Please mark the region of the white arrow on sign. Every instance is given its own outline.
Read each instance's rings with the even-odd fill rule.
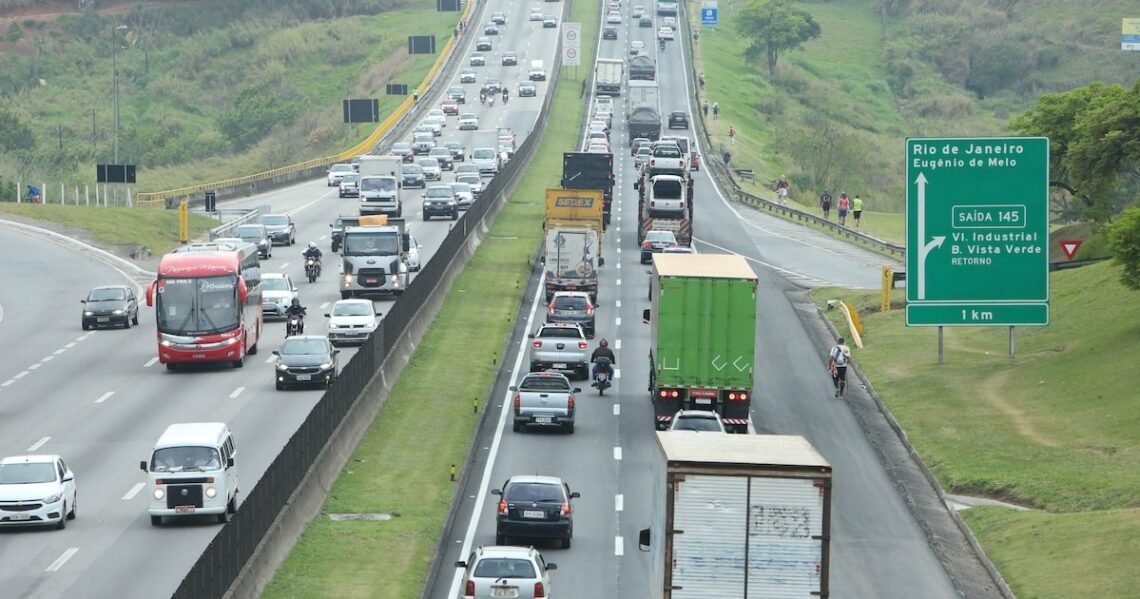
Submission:
[[[744,372],[746,368],[748,368],[749,365],[746,361],[744,365],[737,364],[742,360],[745,360],[745,356],[741,355],[735,360],[731,363],[741,372]]]
[[[724,369],[728,365],[726,361],[718,366],[717,361],[721,359],[721,357],[719,354],[712,359],[711,364],[718,372]]]
[[[922,245],[920,249],[918,261],[917,292],[916,297],[920,300],[925,299],[926,269],[926,258],[932,250],[941,246],[945,240],[945,236],[933,236],[928,243],[925,232],[926,218],[926,188],[927,180],[921,171],[916,179],[918,197],[917,202],[917,238]]]

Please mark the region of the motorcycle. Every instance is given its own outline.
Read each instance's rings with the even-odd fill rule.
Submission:
[[[664,51],[666,47],[666,41],[662,38],[659,42],[659,50]]]
[[[303,334],[303,317],[299,315],[289,315],[287,324],[286,337],[301,335]]]
[[[509,95],[504,91],[502,98],[503,103],[506,104],[507,104],[509,99]]]
[[[594,378],[594,382],[590,385],[598,390],[599,396],[604,395],[605,390],[611,386],[610,377],[610,366],[611,362],[608,358],[600,357],[596,362],[597,371]]]
[[[305,272],[310,283],[314,283],[320,274],[320,263],[316,258],[308,257],[305,263]]]

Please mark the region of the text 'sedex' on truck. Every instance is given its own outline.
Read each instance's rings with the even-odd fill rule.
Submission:
[[[598,290],[598,268],[604,264],[602,256],[603,225],[602,192],[591,189],[547,189],[546,196],[544,227],[546,237],[543,256],[545,271],[545,294],[548,302],[557,291],[581,291],[589,294],[592,301],[596,301]]]

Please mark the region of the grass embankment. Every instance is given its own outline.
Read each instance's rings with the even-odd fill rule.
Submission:
[[[103,207],[71,206],[0,203],[0,218],[10,215],[47,221],[76,231],[78,236],[87,238],[101,245],[131,248],[141,245],[149,248],[154,255],[167,252],[180,244],[177,211]],[[217,220],[196,214],[189,214],[189,235],[192,240],[203,235],[211,228],[219,224]]]
[[[1140,412],[1135,407],[1140,371],[1135,365],[1135,341],[1140,335],[1140,308],[1134,293],[1119,285],[1117,265],[1106,263],[1052,274],[1051,326],[1016,329],[1016,359],[1009,359],[1006,328],[945,328],[945,365],[936,365],[936,330],[929,328],[905,328],[903,310],[879,313],[879,293],[828,289],[812,292],[817,301],[842,297],[854,303],[863,315],[865,348],[855,350],[858,363],[946,490],[953,493],[987,496],[1039,508],[1029,513],[997,508],[973,508],[963,513],[992,559],[1019,597],[1133,597],[1140,582],[1140,571],[1131,564],[1140,552]],[[846,329],[837,310],[829,315],[841,331]],[[904,290],[897,290],[893,302],[902,305]]]
[[[502,350],[531,271],[531,258],[538,245],[545,189],[557,186],[563,151],[572,151],[579,133],[580,81],[566,79],[570,69],[564,69],[550,114],[562,115],[549,121],[540,149],[484,241],[447,296],[444,306],[424,337],[376,421],[331,490],[321,516],[311,523],[263,596],[268,599],[307,597],[388,597],[402,599],[419,596],[457,486],[447,478],[451,464],[463,465],[479,416],[472,413],[473,399],[483,404],[499,366],[491,359]],[[582,43],[584,64],[593,64],[599,5],[583,2],[572,5],[572,20],[585,23]],[[326,517],[330,513],[378,513],[398,515],[387,522],[333,522]]]

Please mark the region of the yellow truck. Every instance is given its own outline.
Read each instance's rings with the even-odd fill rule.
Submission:
[[[583,291],[589,293],[592,301],[596,301],[598,289],[598,274],[596,268],[605,264],[602,257],[603,219],[603,192],[599,190],[559,189],[547,189],[546,194],[544,225],[546,236],[543,260],[545,265],[545,296],[549,302],[556,291]]]

